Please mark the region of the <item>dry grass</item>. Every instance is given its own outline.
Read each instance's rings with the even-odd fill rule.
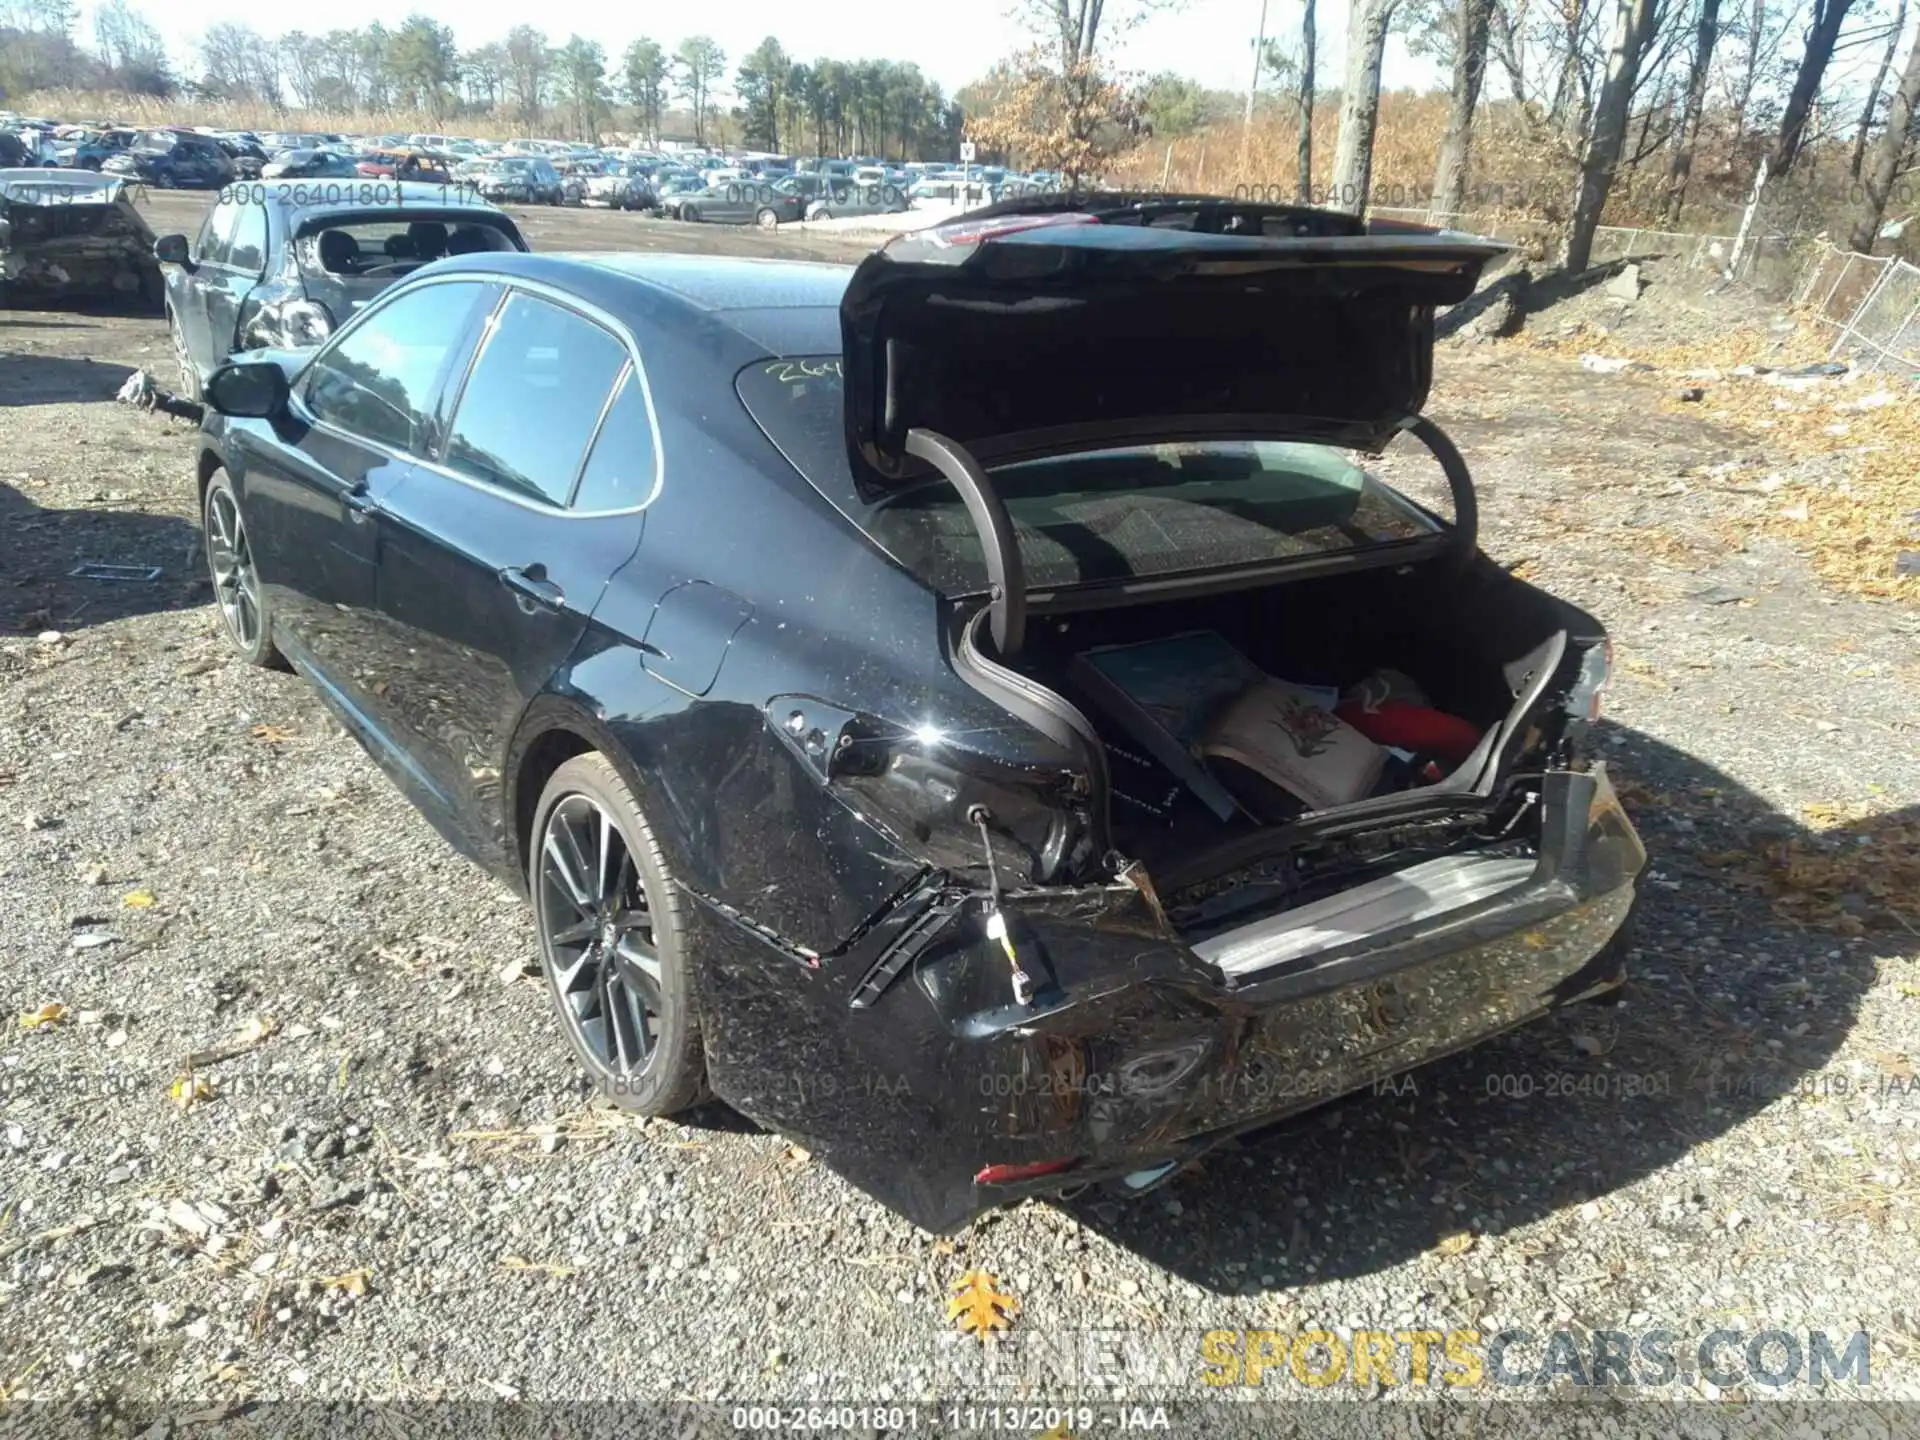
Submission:
[[[1640,347],[1612,336],[1601,342],[1585,333],[1522,337],[1528,348],[1569,357],[1591,349],[1652,364],[1665,379],[1696,371],[1718,372],[1719,378],[1706,380],[1701,402],[1662,401],[1665,408],[1748,430],[1787,461],[1840,453],[1846,457],[1844,479],[1818,484],[1791,479],[1777,491],[1762,529],[1797,542],[1825,580],[1855,594],[1920,603],[1920,577],[1895,574],[1899,554],[1920,548],[1920,399],[1897,377],[1862,376],[1853,384],[1824,383],[1800,392],[1730,372],[1749,364],[1781,369],[1826,358],[1826,341],[1804,328],[1785,338],[1760,328],[1736,328],[1711,343],[1672,347]],[[1875,407],[1859,408],[1860,401],[1883,393],[1896,398]]]

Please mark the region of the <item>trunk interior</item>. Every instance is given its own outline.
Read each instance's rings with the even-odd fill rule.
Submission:
[[[1586,617],[1511,576],[1481,556],[1462,569],[1438,563],[1301,580],[1254,591],[1064,615],[1032,614],[1013,668],[1073,703],[1100,734],[1107,754],[1112,845],[1145,864],[1166,893],[1245,867],[1234,857],[1259,853],[1277,830],[1363,829],[1321,823],[1344,814],[1378,816],[1377,830],[1404,826],[1410,807],[1431,816],[1455,808],[1486,818],[1493,783],[1559,738],[1551,700],[1563,693],[1577,660],[1566,633],[1586,631]],[[1350,698],[1386,669],[1423,710],[1448,716],[1451,744],[1411,750],[1382,740],[1382,772],[1343,804],[1311,804],[1215,753],[1201,767],[1229,793],[1212,804],[1142,745],[1137,715],[1131,723],[1079,657],[1092,650],[1213,631],[1268,677]]]

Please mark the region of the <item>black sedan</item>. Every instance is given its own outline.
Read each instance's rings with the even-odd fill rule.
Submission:
[[[1619,985],[1641,848],[1587,739],[1608,665],[1602,627],[1480,555],[1471,477],[1444,433],[1417,415],[1431,378],[1433,306],[1463,299],[1497,245],[1430,231],[1367,234],[1351,216],[1222,202],[1101,197],[1099,212],[989,216],[898,239],[856,268],[664,255],[492,255],[445,260],[395,286],[312,354],[258,353],[213,375],[198,472],[208,555],[227,636],[251,663],[292,663],[453,846],[529,896],[561,1028],[601,1092],[644,1114],[673,1113],[715,1094],[936,1231],[1018,1197],[1093,1183],[1139,1194],[1214,1144]],[[1453,494],[1450,521],[1388,488],[1355,460],[1398,439],[1432,452]]]
[[[102,173],[129,180],[137,180],[157,188],[219,188],[235,181],[237,171],[233,160],[215,137],[182,130],[159,129],[142,131],[126,149],[102,161]]]
[[[443,256],[528,248],[511,217],[462,190],[438,184],[356,181],[267,182],[236,187],[211,209],[196,238],[170,234],[153,243],[166,279],[166,311],[183,395],[197,400],[205,378],[234,351],[270,346],[296,349],[316,345],[360,307],[397,279]]]
[[[721,182],[662,199],[662,207],[681,221],[751,224],[767,229],[804,217],[808,199],[791,180],[771,182],[748,180]]]

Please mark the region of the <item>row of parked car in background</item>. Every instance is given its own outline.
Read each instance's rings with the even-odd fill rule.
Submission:
[[[360,135],[313,131],[251,131],[82,123],[0,114],[0,134],[12,133],[21,154],[0,163],[88,170],[159,188],[216,188],[253,180],[415,180],[461,188],[497,203],[589,206],[659,214],[686,221],[761,225],[983,203],[1057,187],[1058,177],[1048,172],[1021,173],[1002,167],[887,161],[876,157],[808,158],[663,147],[615,146],[532,138],[498,141],[427,133]]]

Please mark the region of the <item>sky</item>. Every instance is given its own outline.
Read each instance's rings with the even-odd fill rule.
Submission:
[[[771,33],[794,58],[883,58],[914,62],[951,93],[1027,42],[1006,0],[801,0],[705,0],[700,6],[593,6],[541,14],[517,0],[423,0],[412,6],[390,0],[332,0],[319,10],[265,8],[253,0],[198,0],[190,6],[133,0],[164,36],[180,70],[198,72],[196,41],[207,25],[222,20],[246,23],[269,35],[296,26],[310,31],[363,27],[377,19],[393,26],[412,8],[451,25],[463,50],[501,37],[517,23],[541,23],[556,43],[573,31],[602,44],[612,65],[631,40],[646,34],[670,50],[689,33],[708,33],[726,50],[729,76],[739,58]],[[1113,55],[1122,67],[1151,73],[1170,69],[1218,89],[1244,92],[1252,76],[1253,38],[1260,21],[1263,0],[1183,0],[1175,8],[1153,16],[1123,38]],[[1334,81],[1343,57],[1348,0],[1322,0],[1318,10],[1321,73]],[[1388,48],[1387,85],[1423,85],[1437,78],[1428,62],[1411,59],[1396,36]],[[1267,0],[1267,34],[1289,41],[1298,35],[1300,0]],[[91,6],[84,7],[79,35],[92,36]],[[299,17],[288,25],[277,24],[280,14]],[[1109,0],[1110,14],[1124,8]]]

